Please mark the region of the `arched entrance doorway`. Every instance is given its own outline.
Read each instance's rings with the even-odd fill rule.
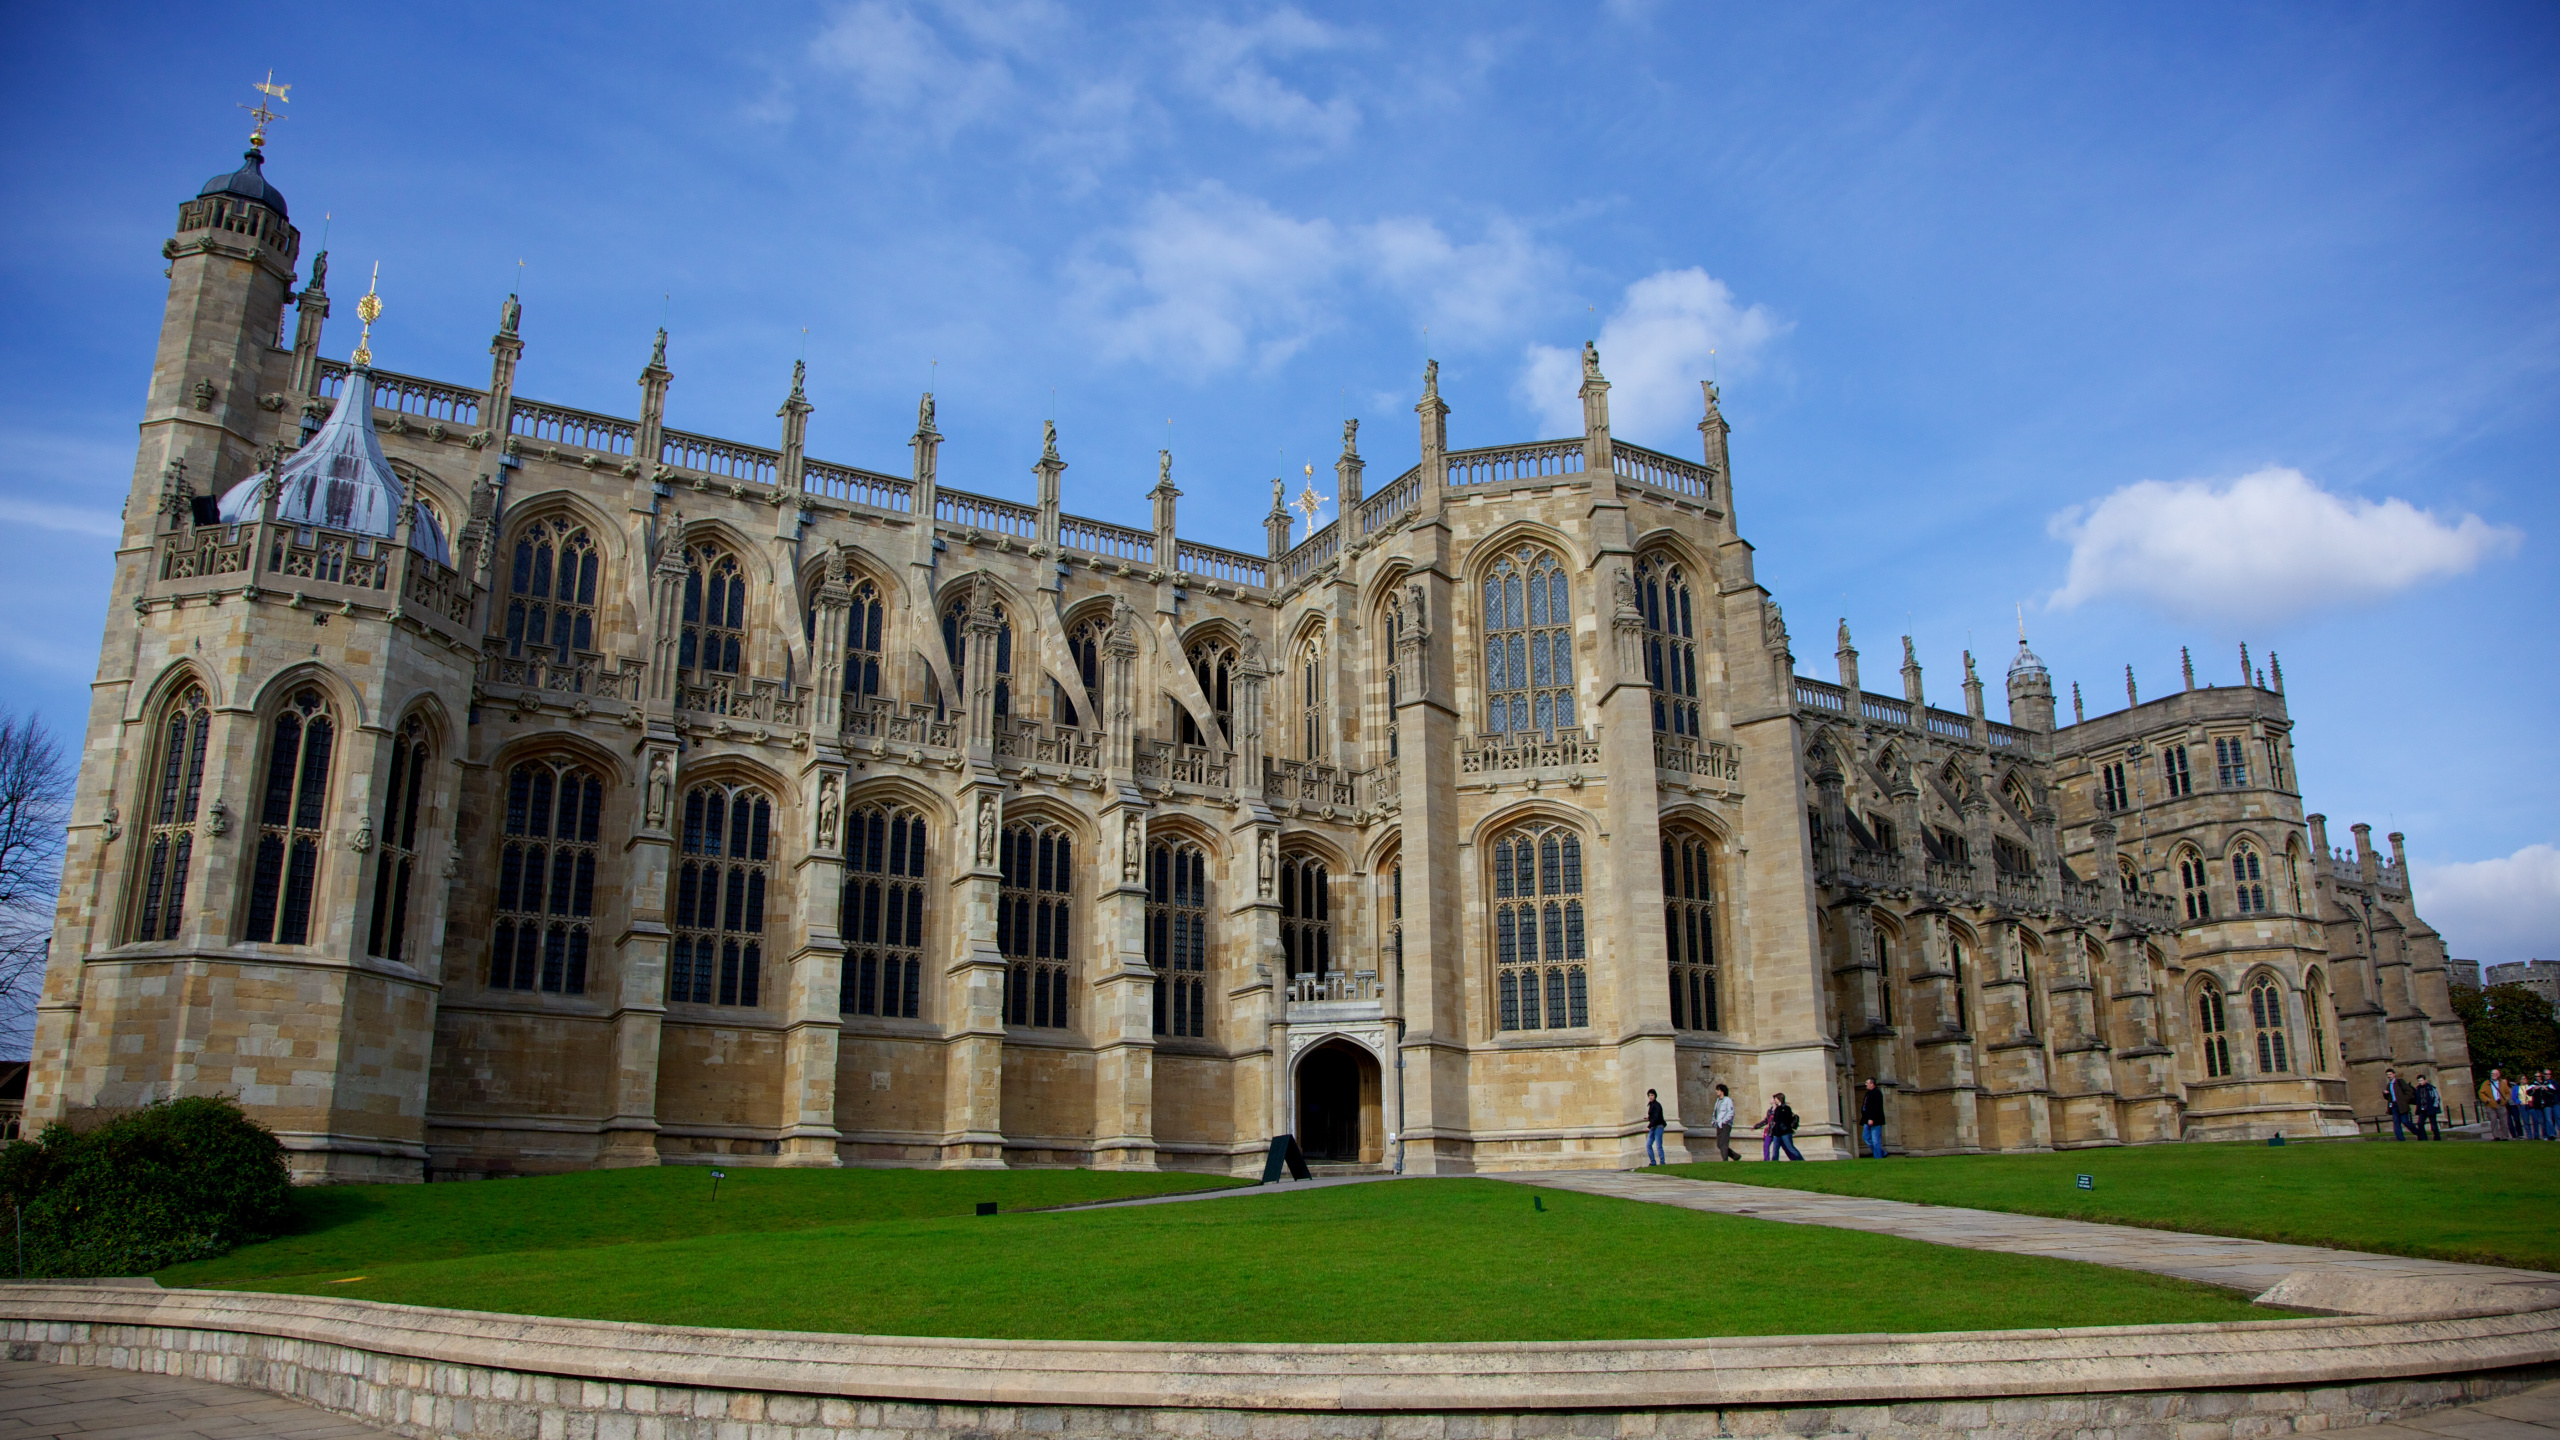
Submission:
[[[1298,1141],[1310,1162],[1375,1163],[1384,1157],[1381,1073],[1376,1060],[1365,1048],[1337,1037],[1311,1049],[1299,1061],[1296,1080]]]

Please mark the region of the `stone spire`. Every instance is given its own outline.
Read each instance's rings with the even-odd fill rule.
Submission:
[[[633,457],[642,477],[653,477],[660,462],[666,396],[673,377],[666,363],[668,332],[663,326],[656,331],[650,359],[637,381],[644,394]]]
[[[1907,700],[1916,707],[1925,705],[1922,677],[1922,669],[1917,660],[1912,636],[1906,635],[1901,638],[1905,658],[1901,670]]]
[[[1857,703],[1854,697],[1859,693],[1858,653],[1852,642],[1848,622],[1843,616],[1838,626],[1836,658],[1840,685],[1851,693],[1851,714],[1856,714]]]
[[[2182,645],[2181,650],[2182,671],[2185,689],[2191,691],[2195,688],[2195,673],[2189,647]]]
[[[1336,460],[1338,512],[1345,516],[1353,515],[1363,498],[1364,463],[1357,450],[1357,431],[1359,422],[1355,417],[1344,421],[1341,455]],[[1346,542],[1357,537],[1346,534]]]
[[[777,471],[777,485],[788,494],[802,489],[807,419],[813,408],[805,396],[806,361],[798,359],[795,363],[790,392],[776,413],[784,422],[780,462]]]
[[[1290,549],[1292,524],[1284,498],[1284,479],[1276,476],[1272,482],[1273,505],[1265,520],[1268,551],[1270,558],[1276,561]]]

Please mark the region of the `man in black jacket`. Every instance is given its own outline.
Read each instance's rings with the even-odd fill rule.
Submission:
[[[1866,1080],[1860,1097],[1859,1118],[1862,1135],[1872,1158],[1880,1159],[1885,1158],[1883,1131],[1885,1121],[1883,1095],[1876,1080],[1871,1077]]]
[[[2413,1095],[2417,1128],[2422,1138],[2441,1140],[2442,1136],[2439,1118],[2442,1108],[2441,1098],[2430,1077],[2421,1074],[2415,1085]]]
[[[2408,1122],[2413,1099],[2408,1088],[2398,1077],[2395,1069],[2386,1068],[2383,1090],[2393,1127],[2395,1141],[2406,1140],[2404,1128]]]
[[[1647,1147],[1648,1165],[1667,1165],[1665,1148],[1666,1115],[1655,1090],[1648,1089],[1647,1120],[1648,1134]]]

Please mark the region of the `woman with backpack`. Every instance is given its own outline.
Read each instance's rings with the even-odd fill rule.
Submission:
[[[1799,1124],[1799,1117],[1787,1104],[1783,1091],[1774,1095],[1768,1123],[1768,1132],[1778,1150],[1782,1151],[1786,1158],[1800,1162],[1804,1160],[1793,1139]]]

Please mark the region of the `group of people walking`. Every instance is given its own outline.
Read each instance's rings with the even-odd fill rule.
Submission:
[[[1758,1124],[1762,1136],[1763,1160],[1805,1160],[1794,1139],[1801,1122],[1783,1092],[1774,1092]],[[1884,1158],[1883,1127],[1883,1096],[1874,1079],[1867,1079],[1860,1101],[1860,1136],[1874,1158]],[[1716,1136],[1716,1151],[1723,1161],[1739,1161],[1744,1157],[1732,1148],[1731,1137],[1737,1117],[1737,1107],[1727,1083],[1716,1083],[1712,1120]],[[1665,1165],[1666,1116],[1656,1091],[1647,1090],[1647,1164]]]
[[[2501,1069],[2493,1068],[2478,1090],[2482,1119],[2488,1122],[2490,1139],[2560,1139],[2560,1079],[2548,1068],[2509,1080]]]

